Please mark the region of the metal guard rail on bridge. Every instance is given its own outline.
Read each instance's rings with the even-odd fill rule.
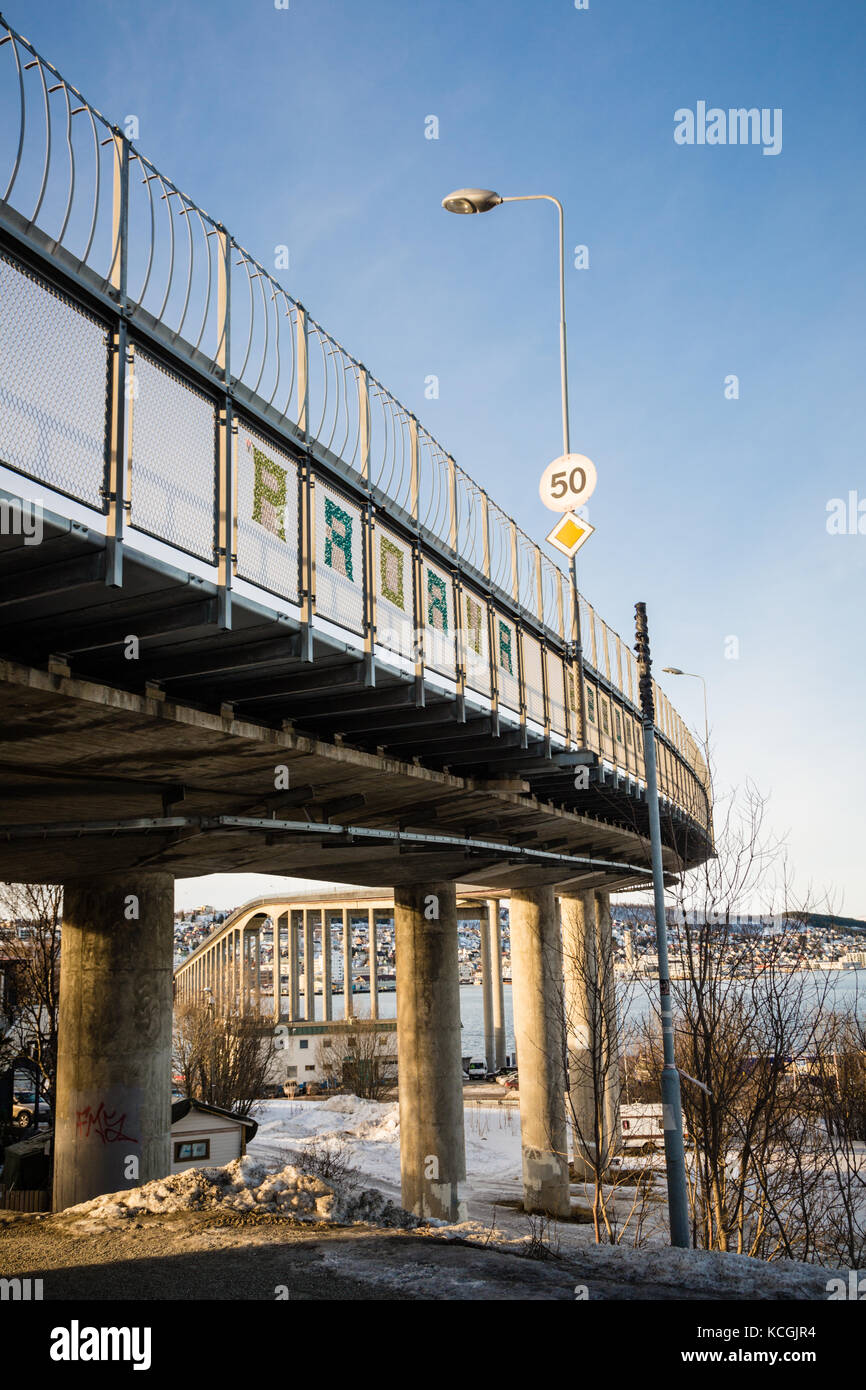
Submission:
[[[628,778],[643,779],[636,662],[630,649],[581,596],[577,626],[566,576],[362,364],[345,351],[226,230],[169,181],[24,39],[0,20],[0,55],[12,68],[0,81],[1,128],[0,225],[11,252],[0,257],[0,463],[104,517],[115,583],[120,581],[123,541],[145,552],[159,541],[194,558],[192,570],[218,576],[226,626],[230,626],[232,590],[300,621],[309,643],[314,622],[411,675],[481,702],[564,748],[587,746]],[[709,782],[705,762],[682,719],[655,686],[662,795],[705,830],[709,827]],[[576,681],[584,680],[586,728],[581,730]]]

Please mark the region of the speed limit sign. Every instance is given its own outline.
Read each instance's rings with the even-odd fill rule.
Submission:
[[[597,480],[596,468],[590,459],[580,454],[569,453],[558,458],[547,467],[542,475],[539,486],[539,495],[545,506],[556,512],[564,512],[578,508],[588,501],[594,491]]]

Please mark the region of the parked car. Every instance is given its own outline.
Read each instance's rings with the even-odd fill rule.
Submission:
[[[509,1071],[507,1072],[500,1072],[495,1078],[497,1083],[508,1090],[518,1090],[518,1071]]]
[[[488,1078],[488,1070],[486,1062],[475,1060],[469,1062],[467,1070],[469,1079],[477,1081],[486,1081]]]
[[[33,1124],[36,1105],[36,1095],[34,1091],[19,1090],[14,1092],[12,1112],[13,1124],[22,1129],[27,1129]],[[38,1122],[50,1122],[51,1113],[49,1103],[40,1095],[38,1102]]]

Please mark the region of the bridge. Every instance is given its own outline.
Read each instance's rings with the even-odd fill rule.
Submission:
[[[208,994],[220,1008],[270,1018],[271,1024],[334,1020],[334,984],[342,994],[343,1019],[348,1023],[356,1014],[353,936],[357,924],[367,929],[369,1019],[379,1019],[378,931],[381,924],[394,925],[394,895],[373,890],[334,890],[257,898],[235,910],[175,967],[175,999],[182,1004],[202,1004]],[[501,1069],[506,1061],[500,905],[508,893],[493,895],[456,884],[456,920],[480,921],[480,956],[485,1057],[490,1068]],[[316,1010],[317,974],[315,964],[317,939],[319,944],[321,1011]],[[341,971],[337,982],[333,977],[334,947]]]
[[[371,373],[345,350],[225,228],[168,179],[26,40],[0,25],[0,519],[0,876],[65,884],[54,1200],[59,1207],[168,1171],[173,879],[216,871],[263,871],[393,889],[396,921],[404,1202],[415,1210],[446,1217],[458,1211],[463,1158],[455,883],[511,892],[527,1204],[561,1210],[567,1177],[556,997],[562,986],[559,898],[564,933],[604,920],[608,893],[648,883],[647,807],[635,660],[629,647],[569,585],[564,574]],[[710,784],[695,740],[655,685],[665,870],[673,875],[711,854]],[[110,1142],[94,1137],[96,1115],[115,1115]]]

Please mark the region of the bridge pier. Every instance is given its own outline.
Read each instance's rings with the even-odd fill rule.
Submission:
[[[564,1092],[562,970],[562,953],[553,887],[544,887],[511,890],[510,923],[515,1036],[519,1065],[519,1091],[525,1211],[560,1216],[570,1215],[570,1198]]]
[[[482,905],[480,912],[480,949],[484,1050],[485,1064],[489,1070],[494,1068],[495,1049],[492,1010],[492,1002],[493,982],[492,978],[493,960],[491,945],[490,914],[488,905]]]
[[[403,1206],[417,1214],[452,1221],[464,1219],[458,1186],[466,1177],[461,1053],[457,915],[455,885],[449,881],[395,888],[394,900],[397,971],[397,1006],[402,1197]]]
[[[64,887],[55,1126],[53,1202],[55,1211],[168,1174],[171,1166],[170,1131],[171,1083],[173,918],[173,876],[167,872],[128,872],[74,881]]]
[[[502,941],[499,899],[493,898],[487,900],[487,917],[489,936],[489,967],[491,982],[492,1026],[494,1055],[487,1063],[497,1071],[505,1066],[506,1040],[502,962]]]

